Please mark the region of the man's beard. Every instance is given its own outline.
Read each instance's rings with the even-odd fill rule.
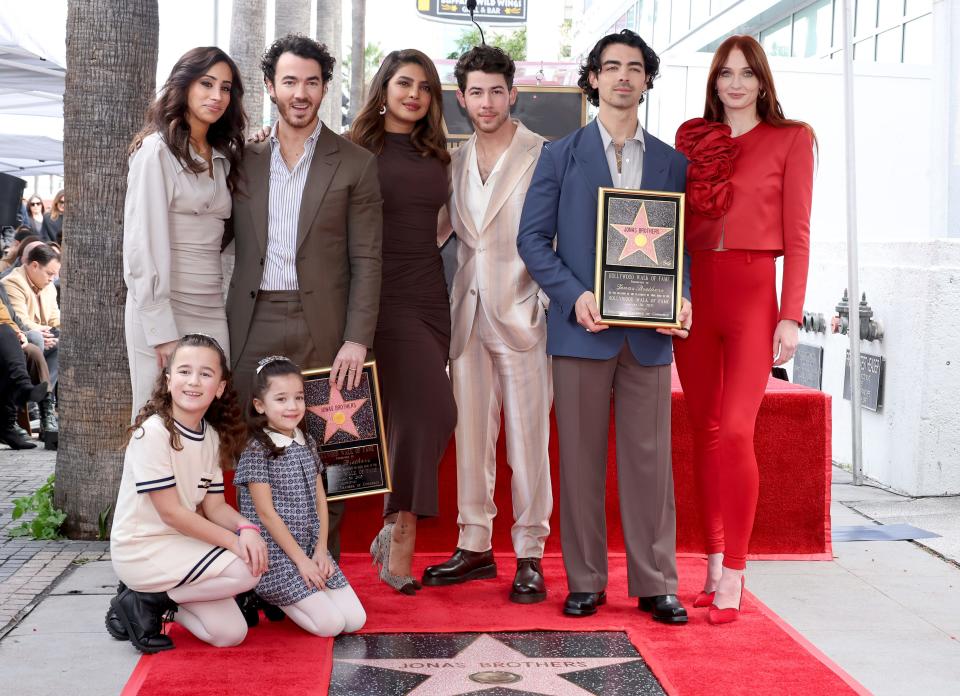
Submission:
[[[487,133],[493,133],[500,129],[509,118],[509,111],[505,114],[499,114],[497,120],[484,123],[484,122],[480,120],[473,122],[474,129]],[[484,124],[482,128],[479,124]]]
[[[283,103],[278,101],[277,104],[278,110],[284,121],[292,125],[306,125],[312,122],[317,115],[320,105],[307,102],[309,106],[308,110],[304,112],[295,112],[292,108],[292,102]]]

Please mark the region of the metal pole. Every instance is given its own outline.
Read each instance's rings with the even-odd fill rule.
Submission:
[[[860,341],[858,246],[856,204],[856,176],[854,104],[853,43],[853,19],[854,5],[853,0],[843,0],[844,62],[843,76],[844,92],[846,188],[846,211],[849,299],[849,320],[851,407],[851,426],[853,485],[862,485],[863,480],[862,461],[862,437]]]
[[[219,25],[219,0],[214,0],[213,5],[213,45],[215,46],[219,45],[218,43]]]

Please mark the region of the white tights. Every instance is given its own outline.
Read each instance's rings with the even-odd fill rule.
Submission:
[[[355,632],[365,624],[366,614],[353,589],[349,586],[337,589],[325,589],[291,605],[280,607],[298,626],[315,635],[325,637],[332,637],[344,632]]]
[[[226,647],[238,645],[244,640],[247,632],[246,622],[234,598],[238,594],[249,591],[256,586],[260,578],[251,574],[246,564],[237,558],[217,577],[174,588],[168,591],[169,598],[180,605],[174,619],[199,639],[217,647]]]

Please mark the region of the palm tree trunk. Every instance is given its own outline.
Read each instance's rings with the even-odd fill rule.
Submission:
[[[311,0],[275,0],[275,38],[279,38],[291,33],[309,35]],[[271,108],[271,123],[277,121],[277,111],[274,104]]]
[[[341,69],[342,33],[341,0],[317,0],[317,39],[321,44],[325,44],[329,52],[336,60],[333,73],[320,113],[322,119],[327,126],[339,134],[342,127],[342,74]]]
[[[279,38],[289,33],[309,35],[311,0],[276,0],[275,9],[275,37]]]
[[[264,85],[260,62],[265,46],[266,12],[266,0],[234,0],[231,21],[230,54],[238,66],[245,91],[244,106],[248,117],[250,133],[259,129],[263,121]]]
[[[349,121],[353,121],[363,104],[366,84],[364,71],[365,67],[365,14],[366,0],[352,0],[352,36],[351,59],[351,80],[349,114]]]
[[[64,96],[64,155],[65,187],[71,198],[71,210],[64,223],[64,261],[61,279],[62,333],[60,348],[60,440],[56,466],[56,505],[67,512],[66,531],[73,538],[94,538],[99,514],[115,502],[120,480],[130,412],[130,379],[124,345],[124,288],[121,254],[123,210],[126,185],[128,143],[143,123],[145,109],[153,98],[158,50],[158,0],[71,0],[68,7],[66,42],[68,68]]]

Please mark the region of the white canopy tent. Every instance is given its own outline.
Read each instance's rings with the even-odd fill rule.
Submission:
[[[0,14],[0,114],[10,114],[34,116],[62,117],[65,76],[65,49],[59,49],[43,45],[29,34],[29,29],[36,20],[35,9],[25,3],[19,6],[6,2]]]
[[[0,172],[22,177],[50,174],[63,176],[62,119],[66,68],[64,35],[66,3],[35,0],[30,3],[4,2],[0,10]],[[42,40],[30,32],[37,27],[37,17],[46,17]],[[36,133],[45,133],[57,137],[48,137]]]
[[[63,175],[63,143],[52,138],[41,136],[13,135],[0,134],[0,172],[21,177],[49,174]]]

